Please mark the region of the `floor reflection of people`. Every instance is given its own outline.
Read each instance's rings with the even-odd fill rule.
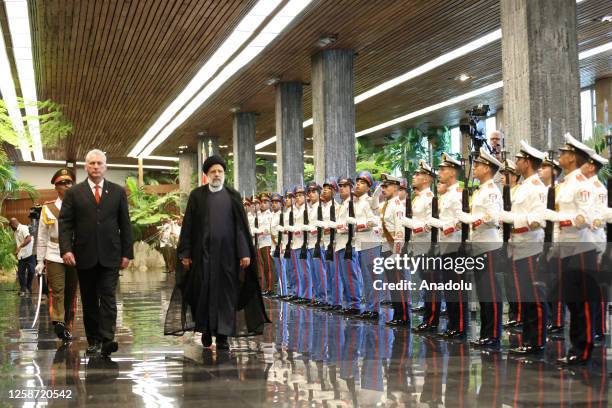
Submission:
[[[444,396],[444,405],[450,407],[465,407],[473,405],[468,393],[470,382],[470,366],[469,345],[464,341],[449,341],[447,344],[448,357],[446,367],[446,384]]]
[[[409,404],[413,402],[411,395],[414,383],[412,373],[411,333],[407,330],[399,330],[394,333],[394,337],[390,359],[386,374],[387,376],[387,397],[390,402],[400,404],[404,403]]]
[[[442,345],[437,340],[427,336],[422,339],[422,345],[425,349],[425,366],[422,391],[419,399],[421,404],[427,404],[430,406],[437,406],[442,404],[442,399],[443,363],[444,357],[441,349]]]
[[[503,362],[501,353],[493,352],[483,352],[481,354],[481,374],[480,372],[481,384],[477,396],[477,406],[482,407],[501,407],[503,402],[502,394],[504,382],[503,369]]]

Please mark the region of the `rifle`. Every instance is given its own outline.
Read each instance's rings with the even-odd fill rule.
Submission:
[[[278,235],[277,243],[273,256],[276,258],[280,258],[281,245],[282,237],[282,232],[280,231],[279,230]],[[284,208],[282,208],[282,203],[281,201],[280,217],[279,224],[281,227],[284,226]]]
[[[470,192],[469,181],[465,175],[465,158],[461,158],[462,167],[461,176],[464,183],[464,187],[462,191],[462,211],[466,213],[470,212],[469,198]],[[461,239],[462,245],[465,245],[469,237],[469,224],[462,223],[461,228]]]
[[[313,257],[317,259],[321,258],[321,241],[323,233],[323,228],[319,227],[317,227],[317,238],[313,254]],[[322,208],[320,199],[319,199],[317,211],[317,220],[319,221],[323,221]]]
[[[501,136],[502,146],[502,160],[504,165],[504,169],[505,181],[503,188],[503,207],[504,211],[511,211],[511,203],[510,180],[509,181],[510,174],[507,159],[507,153],[505,149],[505,136],[503,132]],[[503,222],[503,242],[507,243],[509,241],[511,233],[511,224]]]
[[[406,192],[405,215],[406,218],[412,218],[413,214],[412,207],[412,199],[411,195],[412,191],[409,182],[409,178],[407,173],[406,178]],[[407,247],[409,240],[410,242],[412,230],[406,226],[404,229],[404,237],[405,235],[404,242],[405,252],[407,252]]]
[[[259,227],[258,215],[258,211],[256,209],[255,213],[255,216],[254,225],[257,230]],[[258,248],[258,234],[256,233],[254,237],[254,243],[256,252],[257,254]]]
[[[287,234],[287,245],[285,249],[284,256],[285,259],[290,259],[291,257],[291,246],[292,242],[293,234],[290,230]],[[291,208],[289,215],[289,226],[293,226],[294,222],[293,207],[293,203],[292,201]]]
[[[303,239],[300,256],[300,259],[307,259],[308,236],[309,235],[307,231],[303,231]],[[308,205],[306,201],[304,203],[303,221],[303,225],[305,225],[309,224],[308,215]]]
[[[333,227],[330,231],[330,240],[327,249],[326,256],[326,260],[329,261],[333,261],[334,259],[334,248],[335,232],[336,232],[334,228]],[[331,197],[332,203],[330,209],[330,221],[334,222],[336,221],[335,210],[335,201],[333,196]]]
[[[548,189],[547,194],[547,209],[555,210],[555,203],[556,199],[555,194],[555,188],[556,182],[554,160],[554,152],[552,149],[552,129],[551,120],[549,117],[548,124],[548,155],[551,162],[551,184]],[[547,243],[552,243],[554,227],[554,222],[550,221],[546,221],[545,229],[544,242]]]
[[[344,259],[347,260],[351,260],[353,255],[353,249],[352,242],[354,234],[354,225],[349,223],[348,228],[348,240],[345,248],[345,252]],[[349,197],[348,216],[355,218],[354,206],[353,195],[352,190],[349,194],[350,199]]]
[[[608,148],[609,158],[609,162],[608,166],[612,166],[612,135],[610,131],[609,123],[608,108],[608,103],[607,98],[604,102],[604,129],[606,133],[606,143]],[[612,207],[612,173],[609,173],[608,180],[607,188],[608,192],[608,208]],[[612,242],[612,223],[607,223],[607,241],[608,243]]]
[[[432,211],[432,218],[439,218],[439,202],[436,177],[434,175],[433,186]],[[439,233],[439,229],[435,227],[431,229],[431,236],[432,248],[438,243]]]

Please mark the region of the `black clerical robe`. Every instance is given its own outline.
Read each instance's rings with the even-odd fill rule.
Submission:
[[[206,185],[195,189],[190,194],[181,230],[177,251],[177,261],[176,284],[166,317],[164,334],[181,335],[187,331],[207,332],[214,335],[240,336],[262,334],[264,323],[269,322],[265,310],[257,277],[256,264],[256,251],[250,238],[250,232],[246,214],[242,205],[240,195],[233,189],[225,187],[220,192],[211,192]],[[180,259],[189,257],[193,262],[188,272],[183,270]],[[249,257],[252,261],[245,270],[240,269],[239,260],[243,257]]]

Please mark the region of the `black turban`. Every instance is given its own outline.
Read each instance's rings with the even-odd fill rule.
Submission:
[[[221,157],[217,155],[213,155],[209,157],[208,157],[203,164],[202,169],[203,173],[207,173],[208,171],[213,165],[218,164],[222,166],[225,171],[227,169],[227,165],[224,159]]]

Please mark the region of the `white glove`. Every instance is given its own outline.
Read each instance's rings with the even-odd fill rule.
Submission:
[[[327,223],[325,221],[321,221],[317,220],[314,223],[315,227],[320,228],[327,228]]]
[[[347,217],[346,222],[348,224],[353,225],[357,225],[357,219],[354,217]]]
[[[35,271],[37,275],[42,275],[45,267],[43,262],[38,262],[35,268]]]
[[[251,229],[252,234],[259,234],[261,232],[259,228],[255,228],[255,227]]]
[[[612,208],[606,208],[604,214],[604,219],[606,223],[612,223]]]
[[[411,218],[403,217],[401,221],[401,222],[403,226],[411,229],[414,228],[414,222]]]
[[[284,233],[282,232],[286,232],[286,230],[284,226],[280,225],[279,224],[276,228],[277,233],[279,232]]]
[[[328,221],[327,224],[327,228],[333,229],[337,229],[337,228],[340,224],[338,222],[334,221]]]
[[[478,217],[472,214],[461,211],[461,212],[458,213],[458,217],[459,221],[466,224],[470,224],[478,220]]]
[[[498,219],[499,217],[499,222],[501,222],[509,224],[514,224],[515,222],[514,214],[510,212],[506,211],[501,211],[499,214]]]
[[[442,229],[444,228],[444,224],[440,219],[432,217],[431,216],[427,222],[427,225],[437,228]]]
[[[560,221],[560,214],[553,210],[549,209],[543,209],[539,214],[539,218],[540,218],[546,221],[550,221],[555,222]]]
[[[301,227],[301,231],[307,232],[311,230],[311,228],[310,224],[303,224]]]

